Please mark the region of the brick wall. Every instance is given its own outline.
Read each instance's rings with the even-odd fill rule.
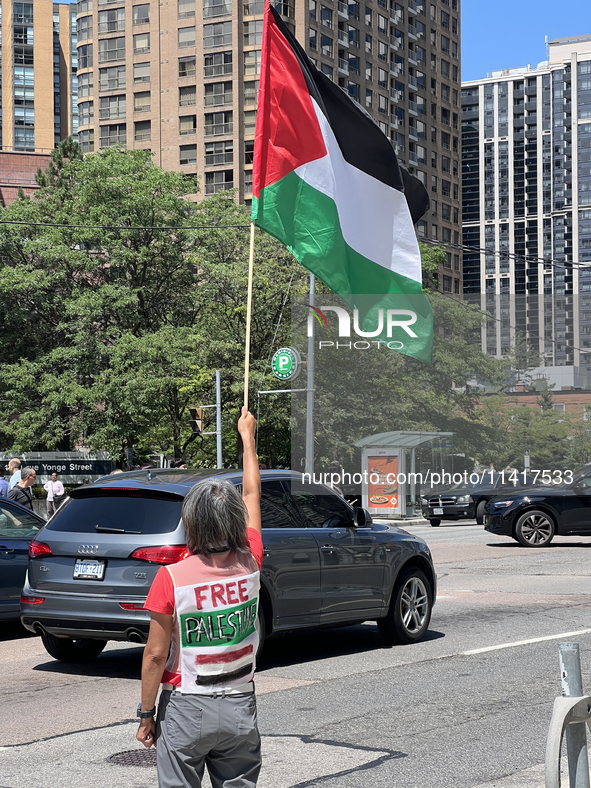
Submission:
[[[17,198],[19,188],[23,188],[26,194],[30,196],[39,188],[35,182],[35,175],[39,167],[45,168],[49,162],[50,154],[0,151],[0,205],[7,206]]]

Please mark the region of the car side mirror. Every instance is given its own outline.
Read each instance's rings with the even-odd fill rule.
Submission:
[[[368,527],[373,521],[371,516],[369,512],[365,509],[361,507],[355,507],[354,511],[354,515],[355,525],[360,528],[364,527]]]
[[[573,486],[574,489],[583,490],[588,489],[589,487],[588,483],[583,480],[579,480],[581,481],[576,482]]]

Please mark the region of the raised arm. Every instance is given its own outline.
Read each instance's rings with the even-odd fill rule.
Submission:
[[[243,476],[242,495],[248,514],[248,526],[261,533],[260,492],[260,474],[255,446],[255,436],[256,420],[246,407],[243,407],[241,416],[238,422],[238,428],[243,444]]]

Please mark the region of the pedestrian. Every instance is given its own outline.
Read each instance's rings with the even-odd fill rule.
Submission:
[[[57,510],[61,504],[61,500],[64,494],[64,488],[62,482],[58,480],[58,476],[56,472],[51,473],[51,480],[44,484],[44,488],[47,492],[47,518],[49,519]]]
[[[176,459],[172,462],[171,467],[175,469],[186,469],[187,467],[187,463],[182,459]]]
[[[12,458],[8,464],[8,468],[11,475],[9,482],[9,488],[12,489],[21,479],[21,463],[20,459],[16,458]]]
[[[256,622],[259,600],[260,569],[263,556],[260,507],[260,478],[254,440],[256,419],[244,406],[237,426],[243,441],[244,463],[242,498],[231,482],[212,478],[195,485],[184,500],[182,514],[190,556],[178,563],[160,568],[144,605],[151,613],[150,632],[143,656],[141,701],[137,713],[141,720],[136,738],[148,748],[157,742],[157,774],[160,788],[200,788],[206,765],[213,788],[255,788],[260,770],[261,757],[253,679],[258,641]],[[153,720],[160,681],[162,685],[157,721]]]
[[[5,478],[6,470],[5,466],[0,466],[0,497],[7,497],[8,492],[10,488],[8,483]]]
[[[36,479],[36,471],[31,466],[27,466],[21,470],[21,479],[9,492],[7,498],[14,501],[33,511],[32,499],[33,501],[32,487],[35,483]]]

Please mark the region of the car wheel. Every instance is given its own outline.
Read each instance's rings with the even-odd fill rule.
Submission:
[[[41,634],[42,642],[47,652],[54,658],[60,661],[68,663],[85,663],[93,661],[105,648],[107,641],[91,639],[80,639],[76,640],[67,638],[59,638],[45,632]]]
[[[550,544],[555,534],[555,525],[552,519],[542,511],[536,510],[532,510],[523,514],[519,519],[515,527],[515,538],[522,546],[529,547],[544,547]]]
[[[414,643],[422,639],[426,632],[430,622],[432,607],[432,593],[430,585],[424,573],[415,567],[410,567],[402,572],[395,585],[387,615],[377,622],[379,631],[389,644],[405,644]]]
[[[484,522],[484,511],[486,503],[485,501],[480,501],[477,506],[476,511],[476,523],[481,526]]]
[[[441,521],[440,519],[430,519],[430,525],[433,527],[437,527],[440,525]]]

